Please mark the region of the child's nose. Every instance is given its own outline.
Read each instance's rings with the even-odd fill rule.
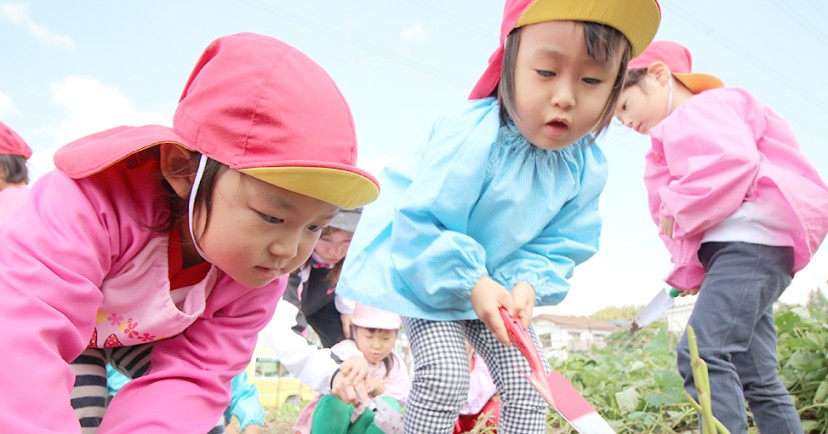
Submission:
[[[298,252],[299,238],[298,234],[287,233],[280,236],[273,240],[268,247],[268,249],[271,255],[282,258],[291,258],[296,256]]]
[[[552,96],[550,101],[552,105],[565,109],[572,108],[575,104],[575,100],[574,93],[571,87],[567,84],[562,84],[556,88]]]

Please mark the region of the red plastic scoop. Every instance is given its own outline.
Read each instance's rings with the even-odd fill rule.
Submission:
[[[561,373],[553,370],[549,375],[544,374],[547,366],[543,360],[533,340],[520,319],[510,316],[505,308],[501,307],[500,312],[506,326],[510,340],[528,361],[532,372],[528,374],[524,373],[532,385],[549,404],[555,410],[581,434],[607,434],[615,432],[606,421],[595,410],[592,406]]]

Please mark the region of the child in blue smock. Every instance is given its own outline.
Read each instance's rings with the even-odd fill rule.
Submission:
[[[573,268],[597,252],[601,222],[597,204],[607,176],[606,161],[594,138],[609,125],[630,57],[642,51],[656,33],[660,19],[658,2],[649,0],[507,0],[499,45],[466,104],[436,122],[424,150],[387,168],[382,176],[383,193],[375,204],[365,209],[351,244],[337,291],[342,296],[402,315],[414,359],[414,381],[405,414],[406,433],[451,433],[467,394],[470,373],[465,338],[484,359],[502,396],[502,408],[498,433],[545,433],[547,405],[521,373],[530,371],[525,358],[509,342],[499,311],[501,305],[528,325],[535,305],[557,304],[566,296]]]

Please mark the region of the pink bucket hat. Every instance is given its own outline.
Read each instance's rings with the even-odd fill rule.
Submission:
[[[55,156],[55,165],[74,178],[85,177],[100,171],[132,154],[165,142],[174,142],[227,165],[231,168],[274,185],[348,209],[363,206],[375,200],[379,192],[379,185],[371,175],[355,166],[357,155],[356,135],[351,112],[343,96],[329,75],[316,63],[293,47],[274,38],[252,33],[242,33],[218,38],[207,47],[196,64],[183,91],[173,121],[173,129],[155,125],[140,127],[120,127],[83,138],[60,149]]]
[[[506,38],[513,29],[530,24],[552,21],[583,21],[594,22],[611,26],[625,35],[632,45],[633,56],[643,51],[655,35],[660,24],[661,14],[660,6],[657,0],[506,0],[500,34],[500,45],[489,59],[488,66],[470,94],[469,99],[480,99],[491,95],[500,79]]]
[[[382,310],[358,303],[357,302],[352,318],[352,324],[360,327],[369,328],[395,330],[400,328],[401,322],[400,316],[387,311]]]
[[[692,67],[692,59],[689,50],[681,44],[670,41],[653,41],[640,55],[630,61],[628,65],[629,70],[639,68],[646,69],[655,62],[660,61],[667,65],[674,77],[688,88],[692,93],[697,94],[703,91],[724,86],[723,82],[715,76],[701,73],[691,73]]]
[[[0,154],[21,156],[27,160],[32,156],[32,151],[22,137],[4,123],[0,122]]]

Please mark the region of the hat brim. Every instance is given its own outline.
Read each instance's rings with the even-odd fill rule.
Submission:
[[[653,0],[627,0],[623,1],[613,0],[566,0],[544,1],[537,0],[532,3],[520,17],[515,27],[542,22],[553,21],[581,21],[594,22],[611,26],[625,35],[631,44],[634,57],[641,53],[654,38],[660,24],[661,16],[659,3]]]
[[[86,177],[102,171],[129,156],[138,152],[158,145],[162,143],[175,143],[189,149],[185,141],[170,128],[158,125],[148,125],[140,127],[123,126],[100,132],[77,140],[59,149],[54,156],[54,162],[56,167],[73,178],[77,179]]]
[[[703,91],[718,88],[724,87],[724,83],[718,78],[709,74],[697,73],[673,73],[673,76],[692,92],[693,94],[697,94]]]
[[[648,46],[655,36],[661,21],[661,11],[659,3],[655,0],[564,0],[548,1],[536,0],[523,12],[514,28],[536,23],[551,21],[587,21],[608,25],[620,31],[630,42],[632,49],[632,57],[637,56]],[[486,69],[469,95],[469,99],[477,99],[491,96],[500,79],[505,42],[501,39],[501,44],[491,56]]]
[[[364,206],[374,201],[379,195],[378,182],[368,173],[355,168],[347,170],[327,167],[314,167],[307,163],[293,165],[289,162],[285,162],[286,166],[274,167],[239,169],[239,171],[276,186],[335,205],[344,209],[350,209]]]

